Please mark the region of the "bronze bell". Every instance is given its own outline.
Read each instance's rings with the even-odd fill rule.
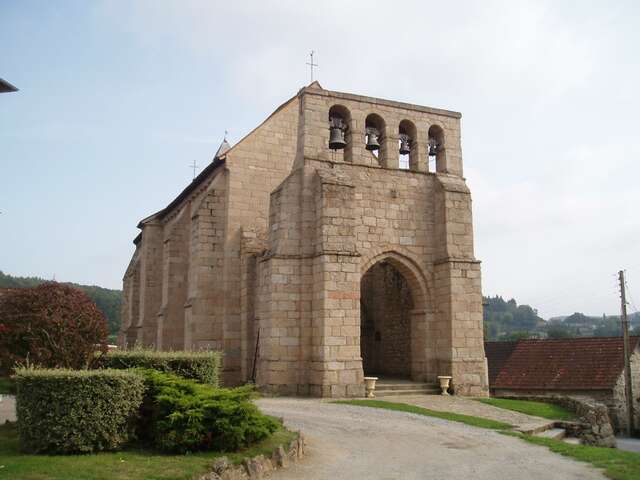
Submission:
[[[379,137],[379,133],[377,129],[370,127],[366,129],[367,137],[366,150],[372,151],[379,150],[380,146],[378,138]]]
[[[344,149],[346,145],[345,136],[344,132],[341,127],[332,126],[330,128],[329,149],[335,150]]]
[[[429,138],[429,156],[436,156],[440,151],[440,146],[435,139],[431,138],[430,140]]]
[[[401,134],[399,135],[400,141],[400,145],[399,152],[401,155],[405,155],[410,153],[411,149],[411,140],[408,134]]]

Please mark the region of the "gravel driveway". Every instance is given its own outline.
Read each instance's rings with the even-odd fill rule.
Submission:
[[[302,430],[306,438],[307,446],[305,459],[287,469],[272,474],[273,480],[302,479],[308,480],[401,479],[448,479],[509,480],[520,479],[571,480],[605,480],[599,470],[553,453],[546,448],[532,445],[518,439],[502,435],[496,432],[423,416],[378,409],[333,404],[316,400],[282,398],[260,399],[257,404],[266,413],[283,418],[289,428]]]

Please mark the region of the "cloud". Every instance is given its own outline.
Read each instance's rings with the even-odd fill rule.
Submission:
[[[223,96],[234,98],[233,106],[255,119],[254,125],[308,81],[308,51],[316,50],[319,78],[324,87],[463,111],[464,169],[474,197],[477,251],[483,261],[484,293],[512,295],[550,315],[582,310],[593,313],[615,312],[617,300],[610,284],[610,274],[625,266],[640,273],[639,227],[633,211],[640,198],[635,180],[640,172],[635,113],[640,107],[636,87],[640,77],[634,51],[639,39],[632,20],[638,8],[634,3],[607,4],[540,1],[437,2],[411,1],[387,2],[219,2],[199,1],[167,2],[147,0],[127,4],[105,3],[99,13],[114,22],[123,33],[148,48],[169,43],[216,67],[224,81],[216,87]]]

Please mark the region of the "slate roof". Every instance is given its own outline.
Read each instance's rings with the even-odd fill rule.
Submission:
[[[537,340],[522,340],[515,342],[485,342],[485,348],[489,370],[489,383],[491,389],[566,390],[607,390],[613,388],[623,370],[623,342],[621,337],[582,337],[580,338]],[[639,337],[630,337],[632,352],[638,347]]]
[[[1,78],[0,79],[0,93],[13,92],[19,91],[18,90],[18,88],[14,86],[5,80]]]

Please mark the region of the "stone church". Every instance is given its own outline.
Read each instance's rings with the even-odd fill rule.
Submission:
[[[123,325],[119,340],[122,346],[140,344],[163,349],[216,349],[224,352],[223,380],[228,386],[253,381],[263,390],[277,393],[328,397],[363,396],[365,374],[435,384],[437,375],[451,375],[455,394],[487,395],[487,367],[483,343],[480,262],[474,257],[471,197],[463,175],[460,135],[460,113],[405,103],[325,90],[315,81],[276,109],[268,118],[234,146],[223,143],[212,162],[164,209],[140,221],[132,258],[124,276]]]

